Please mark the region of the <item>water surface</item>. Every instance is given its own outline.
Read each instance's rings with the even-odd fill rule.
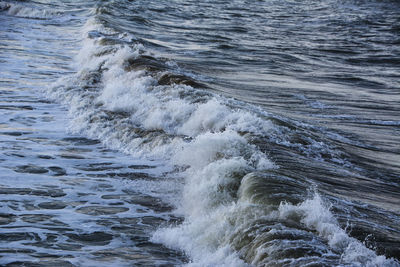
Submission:
[[[400,5],[395,1],[167,1],[87,1],[81,2],[13,1],[0,3],[1,137],[0,179],[1,215],[1,264],[21,264],[95,266],[105,265],[280,266],[399,266],[400,228],[400,150],[399,17]]]

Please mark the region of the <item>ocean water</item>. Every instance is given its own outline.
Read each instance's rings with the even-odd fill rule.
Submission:
[[[0,1],[0,266],[400,266],[400,2],[387,0],[223,1],[84,0],[54,1],[37,0],[33,1]]]

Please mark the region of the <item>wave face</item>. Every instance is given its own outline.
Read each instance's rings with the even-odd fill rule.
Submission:
[[[188,266],[399,266],[400,229],[399,186],[398,178],[400,167],[398,144],[399,107],[397,73],[400,51],[385,52],[390,43],[395,44],[399,22],[392,10],[399,7],[397,3],[388,1],[370,3],[326,1],[310,4],[275,1],[244,4],[239,1],[215,3],[211,1],[202,2],[104,1],[95,4],[81,29],[81,46],[74,60],[75,72],[63,76],[43,90],[47,97],[66,106],[69,113],[69,131],[100,141],[107,147],[128,154],[133,158],[163,166],[156,176],[165,178],[157,192],[148,183],[143,190],[158,197],[174,207],[174,215],[184,218],[158,227],[151,235],[150,241],[184,253],[188,257]],[[0,4],[0,12],[19,18],[44,19],[56,17],[71,11],[47,12],[17,3]]]

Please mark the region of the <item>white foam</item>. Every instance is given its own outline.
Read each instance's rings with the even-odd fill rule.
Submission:
[[[229,216],[232,210],[236,208],[234,204],[231,206],[225,206],[213,209],[207,214],[194,218],[186,220],[183,224],[173,228],[168,228],[160,229],[152,236],[152,241],[157,242],[161,242],[170,247],[183,250],[191,257],[192,261],[188,266],[247,266],[247,264],[241,260],[238,254],[230,248],[230,244],[226,242],[226,237],[235,230],[231,224]]]
[[[369,249],[361,242],[356,239],[349,236],[344,229],[341,228],[338,223],[327,204],[323,202],[320,196],[316,193],[312,199],[308,199],[298,205],[294,205],[287,203],[280,203],[278,215],[280,219],[284,219],[294,215],[297,215],[301,217],[301,222],[309,229],[317,231],[320,236],[327,240],[330,247],[340,253],[342,264],[351,264],[355,266],[396,266],[394,261],[383,256],[378,256],[373,250]]]
[[[146,76],[143,71],[137,71],[125,72],[122,67],[122,63],[113,58],[113,64],[106,64],[111,67],[104,75],[103,82],[105,85],[101,95],[98,99],[102,103],[109,109],[115,111],[125,111],[132,112],[132,120],[135,124],[140,125],[149,130],[162,130],[170,134],[180,134],[194,137],[205,132],[219,132],[229,129],[237,131],[249,132],[261,134],[267,132],[272,126],[269,121],[263,121],[259,118],[245,111],[235,111],[228,107],[215,96],[210,96],[210,99],[204,103],[191,103],[195,99],[187,98],[179,98],[180,93],[195,90],[187,86],[172,86],[168,88],[164,86],[157,86],[154,78],[150,76]],[[115,53],[115,58],[124,59],[137,56],[137,50],[130,52],[126,47]]]

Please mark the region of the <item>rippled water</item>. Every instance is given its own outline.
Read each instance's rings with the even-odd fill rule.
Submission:
[[[7,265],[141,266],[168,265],[220,266],[399,266],[400,230],[400,133],[400,87],[399,78],[400,56],[400,5],[395,1],[163,1],[133,1],[62,1],[13,1],[0,3],[0,97],[1,105],[0,140],[2,148],[0,159],[0,264]]]

